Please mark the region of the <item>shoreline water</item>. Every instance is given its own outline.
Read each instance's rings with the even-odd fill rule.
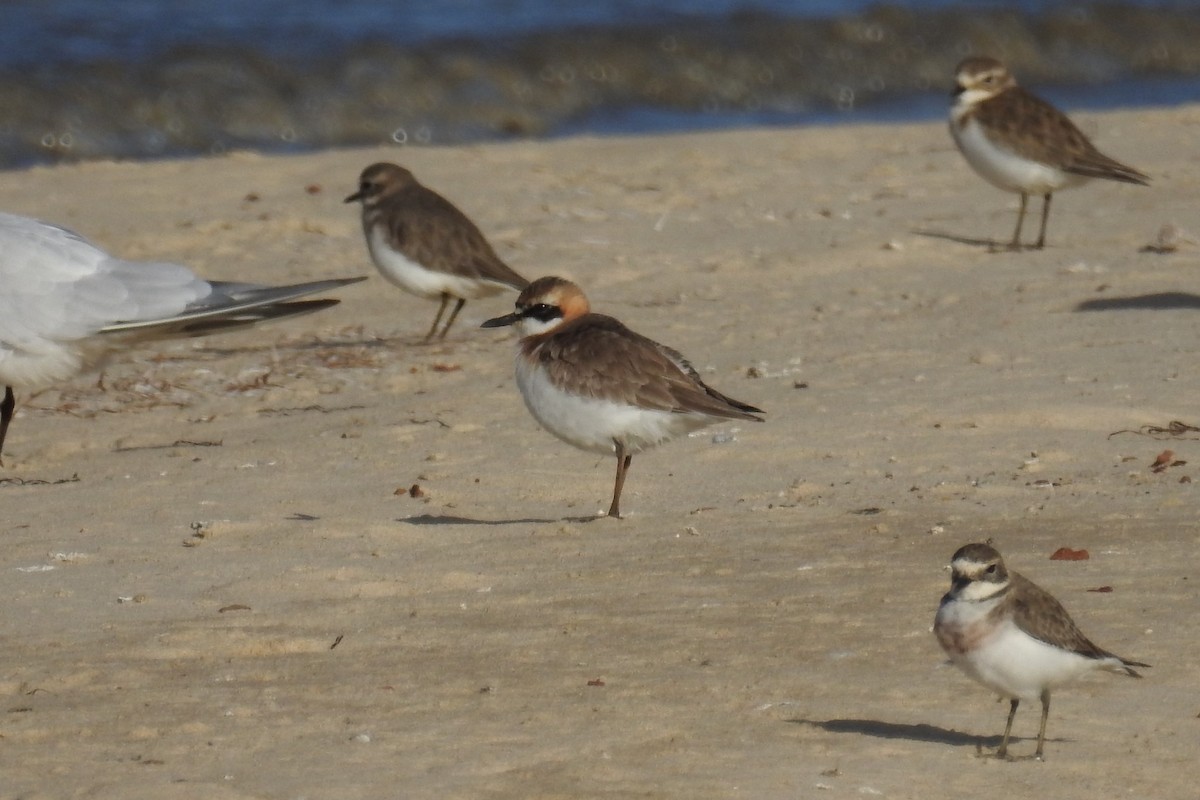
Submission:
[[[969,51],[1003,56],[1024,84],[1053,97],[1089,96],[1105,107],[1186,102],[1200,95],[1200,10],[1132,4],[1051,9],[1040,13],[934,2],[933,8],[876,6],[834,18],[799,18],[749,10],[721,18],[673,17],[655,22],[566,27],[524,36],[505,32],[413,42],[395,41],[381,33],[319,52],[272,50],[277,45],[218,40],[177,46],[148,56],[106,57],[78,63],[58,60],[51,50],[29,68],[0,64],[0,99],[7,112],[0,134],[0,167],[99,158],[169,157],[250,148],[266,152],[313,151],[335,146],[366,146],[393,141],[449,144],[594,133],[660,133],[759,124],[794,124],[920,119],[942,101],[955,63]]]

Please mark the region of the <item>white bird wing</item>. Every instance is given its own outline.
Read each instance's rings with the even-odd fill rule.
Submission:
[[[300,297],[357,282],[364,278],[334,279],[277,287],[238,283],[207,282],[182,265],[156,262],[132,262],[114,258],[72,231],[30,218],[0,213],[0,386],[35,388],[63,379],[100,362],[105,355],[136,340],[197,335],[322,309],[337,303],[336,299],[295,301]]]
[[[81,236],[63,228],[25,217],[0,213],[0,349],[38,349],[85,338],[116,322],[167,317],[210,295],[212,286],[181,265],[162,263],[136,263],[113,258]]]

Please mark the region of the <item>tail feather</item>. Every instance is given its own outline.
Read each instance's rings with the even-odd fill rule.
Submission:
[[[213,293],[178,314],[169,317],[116,323],[102,328],[101,333],[117,333],[152,332],[157,334],[186,336],[201,335],[212,331],[254,324],[261,321],[311,312],[336,304],[338,300],[326,300],[291,302],[301,297],[334,289],[364,280],[365,277],[322,280],[285,286],[265,286],[241,283],[211,282]]]
[[[1132,677],[1141,678],[1142,676],[1132,668],[1134,667],[1149,668],[1152,666],[1147,663],[1132,661],[1121,659],[1121,662],[1125,673]]]
[[[1150,668],[1151,664],[1129,660],[1105,651],[1105,668],[1113,672],[1121,673],[1136,678],[1144,677],[1134,669],[1134,667],[1145,668]]]
[[[1100,154],[1096,154],[1093,158],[1080,160],[1067,167],[1067,171],[1090,178],[1097,178],[1142,185],[1149,185],[1151,179],[1142,172]]]
[[[262,322],[307,314],[337,305],[341,301],[335,298],[324,298],[313,300],[304,300],[260,306],[231,314],[213,317],[190,318],[164,322],[153,328],[139,328],[134,330],[152,330],[155,338],[195,337],[252,326]]]
[[[704,384],[704,389],[709,395],[726,404],[737,411],[742,412],[739,417],[759,422],[763,421],[761,417],[751,416],[754,414],[765,414],[765,411],[749,404],[734,399]]]

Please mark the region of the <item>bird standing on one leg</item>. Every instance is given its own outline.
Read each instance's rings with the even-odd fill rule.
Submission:
[[[620,498],[632,457],[637,453],[683,434],[723,420],[750,420],[761,423],[761,410],[728,397],[706,385],[695,370],[677,351],[637,334],[612,317],[590,312],[589,303],[578,286],[559,277],[544,277],[535,281],[518,296],[515,312],[483,322],[483,328],[516,325],[522,337],[516,361],[516,380],[529,411],[546,430],[579,449],[616,456],[617,466],[612,499],[607,516],[620,517]]]

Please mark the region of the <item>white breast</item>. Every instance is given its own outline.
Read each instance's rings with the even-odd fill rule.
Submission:
[[[0,385],[31,389],[41,388],[71,377],[84,369],[87,365],[100,362],[101,354],[89,355],[83,342],[60,343],[43,340],[35,342],[26,343],[17,349],[10,343],[0,341]]]
[[[1045,194],[1084,183],[1088,178],[1066,172],[1056,167],[1028,159],[1002,147],[987,137],[982,126],[972,117],[961,127],[952,120],[951,131],[957,145],[971,167],[988,182],[1003,190],[1020,193]]]
[[[544,371],[518,354],[516,372],[516,380],[528,409],[538,422],[555,436],[580,449],[605,454],[615,453],[614,440],[623,442],[628,453],[636,453],[709,424],[714,420],[704,415],[647,409],[622,403],[571,394],[554,386]]]
[[[1088,658],[1043,642],[1025,633],[1009,618],[1005,618],[992,630],[978,636],[971,636],[972,646],[964,653],[947,650],[953,662],[972,677],[1005,697],[1030,701],[1037,700],[1042,692],[1069,682],[1094,669],[1109,667],[1107,661]],[[936,625],[965,630],[982,623],[995,603],[953,601],[939,608]]]
[[[367,238],[369,248],[372,258],[380,273],[393,284],[417,296],[435,299],[445,294],[464,299],[475,299],[491,296],[510,289],[502,284],[480,279],[454,275],[428,268],[412,260],[389,245],[382,227],[373,225]]]

